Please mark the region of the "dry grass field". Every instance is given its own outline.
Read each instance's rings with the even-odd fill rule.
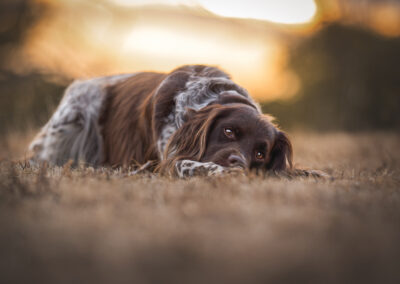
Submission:
[[[170,179],[151,175],[127,176],[125,169],[61,168],[33,168],[23,163],[0,162],[0,283],[278,283],[400,283],[400,135],[393,133],[374,133],[356,134],[334,133],[323,134],[292,132],[291,136],[293,141],[297,166],[324,170],[333,177],[322,179],[280,176],[243,176],[215,178]],[[29,136],[15,135],[3,139],[0,156],[9,159],[23,156],[23,150]]]

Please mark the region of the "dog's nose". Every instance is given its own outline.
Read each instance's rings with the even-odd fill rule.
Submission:
[[[245,168],[246,164],[244,158],[239,155],[235,154],[231,154],[228,158],[228,163],[230,167],[241,167]]]

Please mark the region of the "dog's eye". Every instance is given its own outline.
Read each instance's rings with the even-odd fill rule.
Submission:
[[[264,153],[260,152],[261,151],[256,151],[255,156],[257,160],[263,160],[265,157]]]
[[[233,139],[235,138],[235,134],[233,129],[231,128],[224,128],[224,133],[228,138]]]

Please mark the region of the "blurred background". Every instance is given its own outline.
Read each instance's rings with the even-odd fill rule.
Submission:
[[[380,0],[282,0],[278,1],[172,0],[1,0],[0,5],[0,137],[4,137],[36,128],[45,123],[61,98],[63,90],[73,79],[146,70],[169,71],[183,64],[204,64],[217,65],[232,75],[233,79],[247,89],[262,105],[264,111],[277,117],[280,125],[286,130],[299,129],[322,131],[335,131],[400,130],[400,1]]]

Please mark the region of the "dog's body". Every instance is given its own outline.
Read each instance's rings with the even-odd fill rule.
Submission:
[[[175,173],[182,177],[200,174],[213,175],[229,171],[233,168],[261,168],[267,170],[281,170],[291,167],[292,155],[291,145],[286,135],[275,127],[268,118],[262,114],[258,105],[251,99],[246,90],[234,83],[227,74],[215,67],[194,65],[181,67],[167,74],[148,72],[105,77],[82,81],[76,81],[68,87],[60,104],[51,118],[31,144],[34,160],[47,161],[52,164],[61,165],[69,160],[80,161],[93,165],[126,165],[132,162],[143,164],[149,161],[156,161],[161,171]]]

